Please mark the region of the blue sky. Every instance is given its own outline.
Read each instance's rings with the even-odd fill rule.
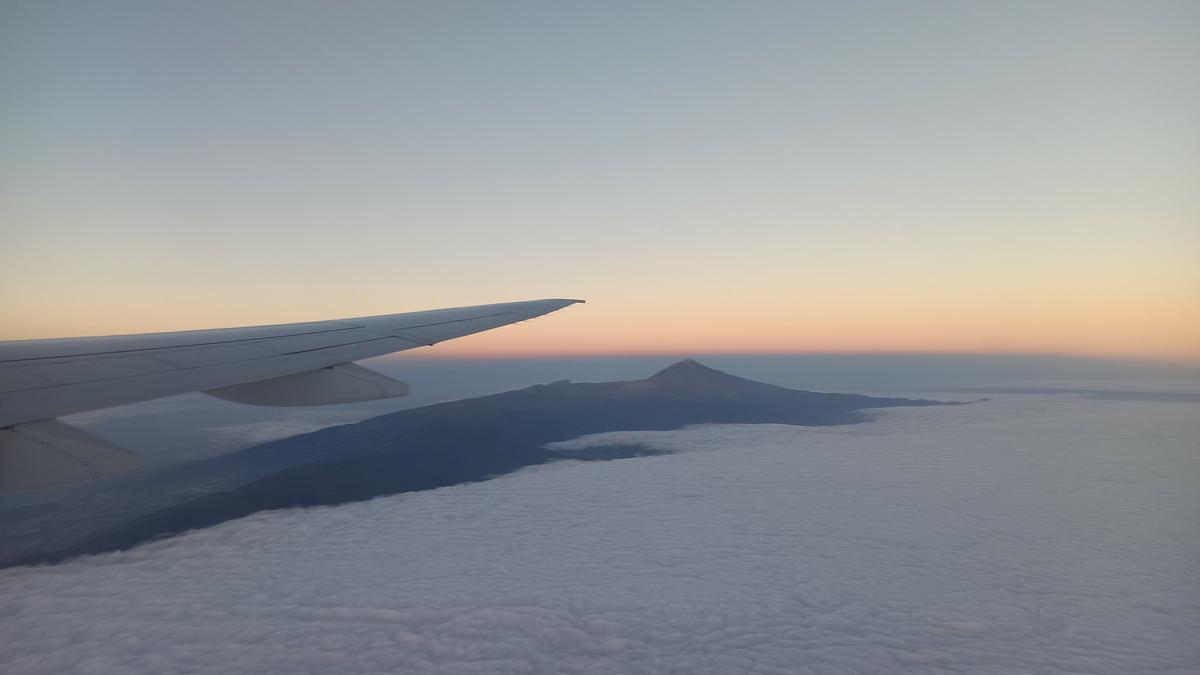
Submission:
[[[1199,7],[1185,2],[927,3],[13,3],[0,8],[0,81],[8,93],[0,119],[0,324],[5,338],[148,331],[328,318],[547,296],[585,296],[591,303],[554,324],[475,338],[455,349],[483,352],[874,351],[1003,351],[1200,358],[1200,273],[1193,261],[1200,246],[1200,84]]]

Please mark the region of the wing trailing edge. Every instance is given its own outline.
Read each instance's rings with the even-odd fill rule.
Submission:
[[[140,466],[143,462],[136,454],[59,420],[48,419],[0,428],[0,493],[29,490],[102,478]]]
[[[203,392],[217,398],[243,404],[266,406],[313,406],[357,402],[406,396],[411,391],[407,384],[353,363],[346,363],[305,372],[209,390]]]

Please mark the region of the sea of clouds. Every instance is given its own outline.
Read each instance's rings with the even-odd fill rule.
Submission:
[[[0,570],[0,673],[248,672],[383,673],[1197,673],[1200,662],[1200,415],[1195,404],[1092,400],[1066,395],[1011,395],[961,407],[881,410],[869,424],[811,429],[776,425],[700,426],[672,432],[624,432],[581,439],[564,445],[642,442],[674,454],[604,462],[560,462],[482,483],[326,508],[265,513],[121,553],[98,555],[58,565]]]

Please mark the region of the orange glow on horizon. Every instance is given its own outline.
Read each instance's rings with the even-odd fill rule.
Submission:
[[[1033,354],[1200,363],[1200,311],[1179,312],[1179,299],[1159,296],[1159,302],[1126,303],[1120,319],[1112,318],[1114,308],[1107,303],[1052,298],[1048,292],[1041,303],[1026,302],[1021,298],[988,298],[986,303],[943,297],[940,302],[898,298],[893,301],[812,298],[783,302],[759,296],[738,304],[733,297],[710,303],[658,303],[650,298],[594,300],[531,321],[443,343],[411,353],[430,358],[459,358],[719,354]],[[5,322],[1,338],[16,339],[152,332],[317,320],[347,316],[332,303],[323,310],[298,306],[259,309],[249,305],[219,308],[180,304],[120,317],[103,311],[26,314],[24,323]],[[358,315],[378,314],[377,309],[364,306]]]
[[[187,283],[98,287],[75,285],[43,289],[45,293],[11,294],[0,307],[0,340],[159,332],[323,320],[543,297],[548,289],[588,301],[534,320],[443,343],[419,353],[432,358],[530,357],[535,356],[824,353],[831,354],[1042,354],[1200,363],[1200,274],[1179,264],[1150,274],[1144,266],[1118,277],[1051,270],[1016,277],[982,270],[926,277],[897,272],[833,279],[804,277],[805,271],[777,268],[753,277],[724,273],[704,279],[668,279],[656,284],[618,276],[592,286],[563,288],[539,278],[498,298],[482,295],[475,289],[431,287],[403,294],[387,289],[366,292],[341,286],[316,284],[305,294],[276,287]]]

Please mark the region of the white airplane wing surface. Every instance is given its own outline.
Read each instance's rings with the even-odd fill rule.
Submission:
[[[138,464],[135,455],[53,418],[65,415],[196,391],[240,403],[287,406],[321,405],[402,396],[408,392],[408,385],[353,363],[358,360],[445,341],[540,316],[581,301],[566,299],[546,299],[317,322],[151,334],[0,342],[0,492],[96,478]]]

